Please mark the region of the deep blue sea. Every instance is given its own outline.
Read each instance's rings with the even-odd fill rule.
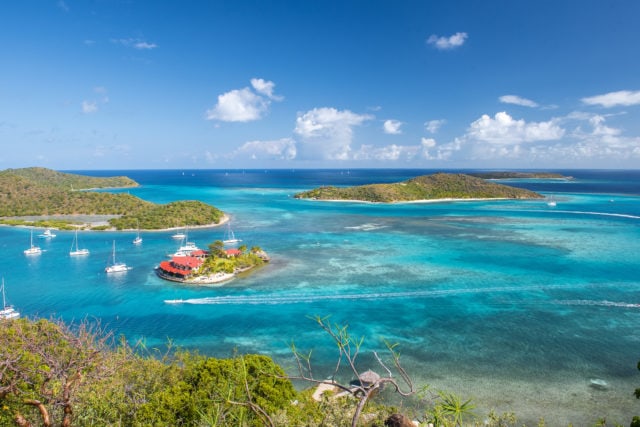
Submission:
[[[233,231],[250,247],[258,244],[272,256],[271,264],[252,275],[217,287],[192,287],[164,281],[154,275],[154,267],[178,246],[170,232],[142,232],[143,245],[131,245],[135,232],[81,232],[79,241],[91,251],[89,258],[69,258],[73,233],[59,231],[56,238],[38,242],[46,252],[34,259],[22,255],[29,242],[29,229],[0,227],[0,273],[5,279],[8,299],[27,317],[58,317],[70,322],[93,317],[132,342],[143,339],[148,347],[163,347],[168,341],[218,357],[232,356],[234,351],[268,354],[294,374],[290,343],[313,352],[316,375],[328,374],[336,358],[335,346],[308,316],[331,316],[333,323],[348,324],[352,335],[365,337],[361,367],[377,369],[370,352],[384,349],[383,339],[397,343],[404,366],[418,384],[453,391],[478,403],[477,413],[512,411],[533,426],[542,415],[549,425],[590,425],[600,417],[626,424],[640,409],[632,391],[640,385],[640,333],[640,171],[560,171],[572,180],[510,180],[501,182],[538,191],[558,202],[553,208],[544,201],[480,201],[398,204],[393,205],[295,200],[294,193],[323,185],[351,185],[398,181],[435,171],[422,170],[186,170],[74,171],[95,176],[127,175],[142,185],[127,191],[148,201],[201,200],[230,214]],[[120,259],[133,267],[127,274],[110,277],[103,273],[115,238]],[[226,227],[189,230],[189,238],[202,247],[222,238]],[[189,299],[189,304],[168,305],[165,299]],[[592,387],[593,378],[607,382],[606,389]]]

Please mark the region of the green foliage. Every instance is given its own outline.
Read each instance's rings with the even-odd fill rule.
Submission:
[[[438,199],[507,198],[511,199],[542,198],[538,193],[526,190],[489,182],[483,179],[461,174],[451,174],[439,173],[433,175],[417,177],[400,183],[384,184],[374,184],[344,188],[327,186],[296,194],[295,198],[305,198],[327,200],[354,200],[374,202],[395,202]]]
[[[435,426],[449,427],[462,426],[464,419],[476,417],[475,416],[472,411],[476,405],[472,403],[471,399],[464,401],[458,395],[448,392],[442,391],[438,393],[439,399],[435,405],[431,413],[431,416]]]
[[[58,172],[42,168],[29,168],[25,169],[10,169],[0,172],[0,217],[12,217],[61,215],[66,217],[62,219],[32,220],[21,218],[4,218],[3,223],[11,225],[28,225],[61,229],[72,229],[71,224],[83,221],[74,220],[72,216],[83,215],[112,215],[118,217],[109,220],[110,226],[119,230],[140,228],[145,229],[162,229],[180,226],[218,224],[223,217],[223,213],[214,207],[198,201],[182,201],[161,205],[154,204],[124,193],[117,194],[76,190],[87,189],[138,186],[136,182],[126,177],[97,178]],[[103,226],[96,226],[94,230],[108,228]]]

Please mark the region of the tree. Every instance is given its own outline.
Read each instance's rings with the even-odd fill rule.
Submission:
[[[304,354],[297,350],[293,342],[291,346],[300,376],[291,377],[291,379],[301,379],[316,384],[326,384],[337,388],[356,399],[357,403],[351,422],[351,427],[356,427],[363,410],[369,399],[385,385],[391,385],[394,391],[404,397],[416,394],[412,381],[400,363],[399,354],[395,349],[396,345],[384,342],[391,356],[392,365],[399,374],[399,378],[393,377],[391,370],[375,350],[373,354],[378,364],[384,371],[385,375],[381,376],[370,370],[362,373],[356,362],[364,339],[355,340],[348,331],[348,326],[333,325],[328,321],[328,317],[315,316],[314,319],[323,330],[327,333],[338,348],[338,359],[333,372],[328,379],[318,379],[313,375],[311,360],[311,353]],[[349,385],[340,384],[336,379],[344,363],[346,370],[351,372],[358,381]]]
[[[12,322],[2,322],[0,333],[0,397],[5,405],[13,410],[10,415],[18,426],[31,426],[34,419],[39,418],[43,426],[47,427],[57,424],[66,427],[71,425],[76,398],[75,393],[84,381],[97,381],[112,374],[103,362],[104,351],[113,336],[101,329],[99,323],[92,323],[86,320],[72,328],[58,321],[40,320],[34,323],[23,318]],[[4,411],[0,416],[0,421],[6,416]]]

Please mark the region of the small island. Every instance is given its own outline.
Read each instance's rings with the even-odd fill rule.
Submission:
[[[345,201],[360,201],[382,203],[459,200],[490,199],[541,199],[545,197],[532,191],[490,182],[480,178],[464,174],[435,173],[437,174],[421,176],[397,183],[383,184],[374,184],[342,188],[327,186],[296,194],[294,198],[305,199]]]
[[[178,201],[166,204],[151,203],[126,193],[99,192],[98,189],[126,188],[136,187],[140,184],[127,177],[110,177],[100,178],[60,172],[38,167],[18,169],[8,169],[0,172],[0,224],[19,226],[31,226],[69,230],[81,228],[93,230],[160,230],[180,227],[211,226],[221,224],[226,218],[223,212],[214,207],[199,201]]]
[[[174,253],[169,260],[162,261],[156,268],[156,274],[163,279],[176,282],[198,285],[210,285],[223,283],[264,264],[270,261],[269,256],[260,247],[254,246],[249,251],[246,245],[242,245],[237,248],[225,248],[223,242],[218,240],[210,244],[207,251],[200,249],[191,242],[187,242]]]
[[[469,173],[468,175],[480,178],[497,180],[504,179],[560,179],[569,180],[573,177],[563,175],[558,173],[548,172],[527,172],[505,171],[489,171],[487,172],[483,172]]]

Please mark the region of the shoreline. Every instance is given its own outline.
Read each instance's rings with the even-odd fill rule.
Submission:
[[[97,219],[93,221],[89,220],[85,220],[69,225],[78,229],[83,229],[86,227],[95,227],[109,225],[105,220],[106,217],[113,218],[120,217],[117,215],[61,215],[59,216],[51,215],[45,216],[34,216],[12,217],[3,217],[3,219],[46,220],[62,220],[66,219],[70,220],[76,218],[89,218],[93,217]],[[173,227],[160,229],[140,229],[141,232],[149,233],[152,232],[163,232],[179,230],[187,228],[192,229],[200,229],[215,228],[225,224],[230,221],[230,216],[224,213],[219,222],[201,225],[193,225],[177,227]],[[90,228],[83,231],[96,232],[102,232],[106,231],[113,232],[129,232],[136,231],[139,229],[125,229],[119,230],[112,228],[100,230],[95,230]],[[48,228],[39,226],[22,224],[18,225],[4,224],[0,224],[0,226],[32,229],[37,229]],[[48,227],[52,229],[59,230],[59,228],[53,227]]]
[[[519,199],[513,198],[504,198],[452,198],[430,199],[425,199],[402,201],[379,202],[353,199],[328,199],[306,198],[302,198],[301,200],[317,201],[324,202],[337,202],[354,203],[377,204],[417,204],[444,203],[474,201],[489,201],[512,200],[544,200],[544,198],[536,199],[528,198]]]

